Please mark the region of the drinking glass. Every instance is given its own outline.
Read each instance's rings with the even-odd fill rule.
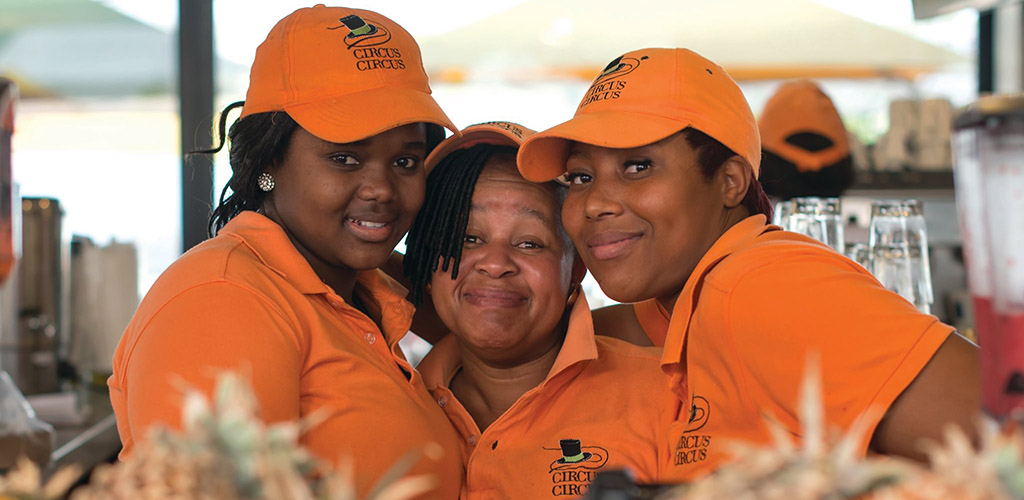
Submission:
[[[772,223],[785,229],[788,229],[789,219],[793,211],[793,202],[790,200],[784,200],[776,203],[774,210],[773,220]]]
[[[840,211],[840,200],[836,198],[803,197],[793,199],[793,212],[788,219],[788,230],[806,235],[830,246],[841,254],[845,252],[844,234]]]
[[[867,244],[863,243],[846,244],[846,256],[866,269],[870,269],[870,253]]]
[[[933,298],[928,253],[927,237],[921,202],[915,200],[885,200],[872,202],[872,214],[869,226],[869,253],[870,265],[869,269],[885,288],[894,291],[916,306],[922,312],[929,313]]]

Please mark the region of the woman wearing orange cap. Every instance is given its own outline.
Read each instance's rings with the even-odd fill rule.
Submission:
[[[757,180],[761,153],[757,125],[740,89],[721,67],[685,49],[641,49],[616,58],[594,81],[572,119],[528,139],[517,156],[524,177],[540,182],[566,173],[570,186],[561,218],[586,264],[610,298],[624,302],[655,300],[671,314],[661,363],[678,398],[679,414],[667,433],[671,454],[665,478],[683,480],[703,475],[729,459],[729,440],[770,441],[766,417],[780,422],[793,435],[800,436],[798,392],[808,359],[820,360],[825,418],[828,426],[848,430],[859,420],[870,430],[861,449],[921,458],[921,438],[939,438],[946,424],[955,424],[971,433],[979,410],[977,349],[947,326],[885,289],[861,267],[815,241],[767,224],[772,209]]]
[[[357,493],[362,498],[397,460],[412,453],[421,458],[411,473],[433,475],[438,485],[426,498],[456,498],[463,473],[456,433],[396,344],[408,331],[414,307],[404,300],[405,290],[377,270],[409,228],[422,202],[425,189],[424,159],[452,124],[431,97],[416,42],[403,28],[376,12],[319,6],[297,10],[280,21],[257,50],[243,112],[229,132],[232,175],[210,222],[216,236],[190,250],[162,274],[141,303],[117,349],[109,387],[126,456],[154,424],[181,425],[181,381],[209,392],[218,371],[243,369],[250,377],[265,421],[290,421],[313,415],[323,420],[300,438],[312,453],[326,460],[354,459]],[[221,116],[222,137],[226,113]]]
[[[657,351],[594,335],[589,308],[578,286],[585,270],[558,219],[566,187],[553,182],[538,184],[524,180],[516,169],[515,150],[532,131],[511,122],[492,122],[469,127],[441,144],[427,159],[429,173],[426,200],[409,234],[405,268],[411,279],[414,301],[428,285],[436,311],[452,333],[438,342],[418,366],[426,383],[462,437],[466,474],[462,498],[532,499],[584,495],[598,471],[622,468],[631,469],[639,480],[653,482],[659,475],[661,431],[674,415],[667,411],[669,394],[664,388]]]

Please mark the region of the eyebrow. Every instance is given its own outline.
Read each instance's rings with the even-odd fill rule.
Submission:
[[[516,211],[515,215],[525,215],[536,219],[545,224],[551,224],[552,222],[543,212],[529,207],[522,207]],[[481,212],[487,212],[490,210],[483,205],[475,204],[471,204],[470,210],[477,210]]]

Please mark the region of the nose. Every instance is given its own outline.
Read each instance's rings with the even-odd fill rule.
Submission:
[[[394,177],[389,169],[378,165],[374,165],[363,169],[359,188],[357,192],[359,198],[365,201],[375,201],[381,203],[388,203],[394,198],[396,191],[396,185]]]
[[[589,188],[584,193],[584,203],[583,207],[585,215],[588,220],[598,220],[619,215],[622,211],[621,198],[622,194],[613,180],[605,180],[599,177],[595,176]]]
[[[512,255],[514,249],[504,243],[494,242],[490,242],[485,245],[472,250],[472,264],[475,271],[486,275],[491,278],[495,279],[516,274],[518,268]]]

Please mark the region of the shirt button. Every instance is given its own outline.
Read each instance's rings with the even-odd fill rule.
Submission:
[[[473,435],[468,438],[468,444],[471,446],[475,446],[477,443],[477,436]]]
[[[376,341],[376,336],[372,333],[366,333],[365,338],[365,340],[369,343],[367,344],[373,345]]]
[[[437,398],[437,403],[438,403],[440,407],[444,408],[447,404],[447,400],[446,396],[441,396]]]

